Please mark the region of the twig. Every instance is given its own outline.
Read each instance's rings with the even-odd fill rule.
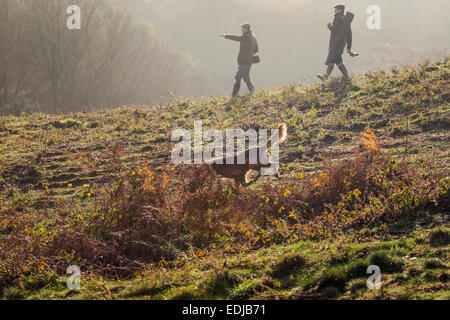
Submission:
[[[407,153],[409,140],[409,119],[407,115],[407,132],[405,145],[405,149],[403,159],[404,162]]]

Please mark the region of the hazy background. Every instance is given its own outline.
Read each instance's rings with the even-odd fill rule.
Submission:
[[[135,8],[138,16],[152,23],[174,48],[189,52],[201,62],[219,88],[220,93],[229,93],[236,67],[237,44],[217,37],[221,33],[240,33],[240,25],[244,22],[250,22],[259,42],[262,64],[254,66],[253,75],[255,85],[260,88],[308,80],[316,81],[315,73],[324,71],[324,62],[326,58],[329,36],[326,24],[332,21],[334,4],[342,3],[357,16],[353,24],[354,50],[362,55],[356,59],[344,57],[352,74],[389,67],[393,65],[405,65],[419,62],[427,58],[443,57],[448,52],[450,41],[450,0],[349,0],[345,1],[333,0],[160,0],[133,0],[128,3]],[[366,21],[369,16],[366,12],[368,5],[377,5],[381,8],[382,18],[382,30],[371,31],[366,28]]]
[[[330,32],[325,25],[333,20],[333,8],[339,0],[91,0],[1,0],[0,13],[0,114],[37,110],[49,112],[63,112],[135,104],[159,104],[174,96],[202,96],[230,94],[237,63],[238,43],[220,38],[221,33],[241,34],[240,25],[249,21],[258,39],[262,63],[254,66],[252,76],[257,89],[294,83],[316,81],[315,74],[324,71]],[[344,58],[352,75],[368,71],[413,64],[429,59],[441,58],[450,52],[450,0],[348,0],[343,2],[356,16],[353,26],[353,49],[362,55],[357,59]],[[369,31],[366,26],[368,15],[365,11],[369,5],[377,5],[381,7],[382,30]],[[82,30],[68,30],[66,26],[68,5],[79,5],[81,9]]]

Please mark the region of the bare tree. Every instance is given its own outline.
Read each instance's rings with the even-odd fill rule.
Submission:
[[[1,13],[0,87],[3,92],[2,104],[7,104],[12,97],[15,103],[19,101],[38,102],[46,112],[63,112],[77,110],[83,107],[107,107],[125,104],[148,104],[160,102],[169,91],[181,92],[190,86],[186,80],[197,72],[187,57],[170,49],[149,25],[134,20],[124,7],[117,3],[106,0],[3,0],[7,5],[2,7]],[[81,30],[69,30],[66,25],[67,7],[76,4],[81,8],[82,16]]]

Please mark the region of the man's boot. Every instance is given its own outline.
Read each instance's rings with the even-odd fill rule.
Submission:
[[[255,91],[255,89],[252,83],[250,82],[252,81],[247,81],[249,82],[246,82],[250,95],[252,95]]]
[[[328,80],[329,76],[328,74],[324,74],[324,75],[318,73],[317,76],[320,80],[324,82]]]
[[[321,74],[317,74],[317,76],[320,80],[324,81],[328,80],[330,76],[334,69],[334,64],[329,64],[327,68],[326,74],[322,75]]]
[[[345,79],[349,79],[350,78],[349,75],[348,71],[344,63],[340,64],[339,63],[338,67],[341,72],[343,75]]]
[[[238,96],[236,95],[239,93],[241,84],[240,82],[236,82],[234,85],[232,95],[232,97]]]

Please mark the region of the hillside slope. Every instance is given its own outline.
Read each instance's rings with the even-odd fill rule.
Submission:
[[[449,298],[448,262],[449,258],[449,145],[450,59],[438,63],[374,73],[353,79],[351,84],[335,79],[325,84],[289,86],[261,91],[254,95],[236,98],[180,99],[163,106],[147,107],[137,106],[108,111],[54,116],[42,114],[24,114],[20,117],[4,116],[0,119],[0,294],[5,298],[243,298],[295,299],[300,298]],[[281,147],[281,180],[268,176],[247,190],[234,190],[230,181],[220,179],[205,168],[174,167],[170,162],[170,135],[175,128],[192,129],[194,120],[202,120],[205,128],[274,128],[283,121],[288,125],[288,142]],[[84,276],[81,291],[66,290],[64,272],[69,264],[80,265]],[[365,288],[366,270],[370,264],[379,265],[383,273],[383,290],[370,291]]]

